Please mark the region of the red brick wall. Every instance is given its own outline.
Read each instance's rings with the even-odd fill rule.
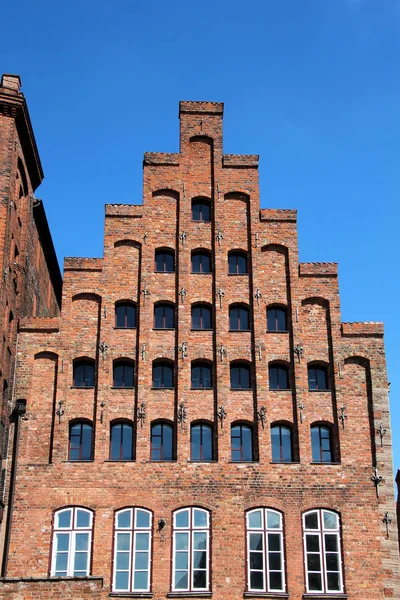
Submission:
[[[15,509],[11,541],[8,576],[45,578],[48,572],[53,510],[66,505],[83,505],[95,511],[92,575],[104,578],[104,587],[88,596],[106,598],[111,590],[113,511],[125,506],[143,506],[153,511],[155,524],[164,517],[167,527],[154,533],[152,590],[156,599],[166,598],[171,582],[171,514],[179,507],[198,504],[212,511],[212,589],[215,600],[239,598],[245,590],[244,511],[262,505],[284,512],[288,593],[293,600],[302,599],[305,588],[303,566],[301,515],[307,509],[324,506],[341,514],[345,586],[350,599],[375,600],[399,597],[398,558],[383,332],[381,324],[341,324],[336,264],[299,264],[295,211],[259,210],[257,157],[222,155],[222,105],[210,103],[181,103],[180,154],[145,154],[143,207],[106,206],[104,259],[65,259],[62,318],[54,320],[22,320],[19,346],[17,396],[28,400],[26,420],[22,422]],[[133,420],[139,403],[146,404],[147,418],[143,427],[136,423],[136,461],[122,463],[108,462],[110,421],[118,417]],[[68,463],[68,422],[78,417],[93,420],[95,432],[93,463]],[[161,417],[175,423],[177,461],[169,463],[150,462],[150,422]],[[219,461],[201,464],[190,462],[190,423],[198,418],[213,422]],[[291,464],[271,464],[270,424],[282,420],[292,423],[300,460]],[[318,421],[329,421],[334,433],[337,464],[311,464],[310,425]],[[248,464],[231,463],[230,425],[238,420],[253,423],[256,462]],[[85,355],[97,361],[97,375],[94,389],[72,388],[72,359]],[[190,390],[190,363],[197,358],[213,360],[216,384],[213,390]],[[136,389],[112,389],[112,361],[120,356],[136,360]],[[152,360],[162,357],[175,361],[176,386],[174,390],[152,390]],[[251,362],[254,388],[250,391],[231,391],[228,364],[237,359]],[[122,299],[138,302],[138,329],[124,330],[114,328],[114,304]],[[191,304],[198,301],[210,302],[214,310],[214,331],[191,331]],[[316,360],[329,364],[330,391],[308,392],[307,363]],[[175,302],[177,327],[171,331],[153,330],[154,303],[163,300]],[[276,302],[288,305],[289,333],[266,332],[266,306]],[[269,391],[268,364],[276,359],[290,365],[291,391]],[[240,301],[250,305],[251,332],[229,332],[229,304]],[[165,246],[175,249],[177,273],[154,273],[154,249]],[[248,251],[250,272],[242,276],[228,276],[228,252],[234,248]],[[214,214],[211,224],[191,221],[191,199],[199,196],[211,199]],[[213,274],[191,274],[191,251],[200,247],[212,252]],[[375,465],[383,477],[379,500],[371,478]],[[184,401],[188,420],[182,427],[177,420],[178,405]],[[55,597],[48,582],[35,584],[44,598]],[[387,509],[393,520],[388,540],[382,518]],[[217,418],[218,407],[223,404],[227,415],[222,425]],[[256,415],[262,406],[267,407],[264,428]],[[382,421],[387,431],[381,443],[376,431]],[[188,355],[182,360],[177,347],[186,341]],[[60,424],[54,410],[60,400],[64,411]],[[342,404],[347,416],[344,429],[338,418]],[[109,347],[103,356],[99,351],[101,341]],[[304,349],[299,359],[293,350],[299,345]],[[221,360],[218,350],[222,344],[227,352]],[[225,292],[220,305],[217,291],[221,288]],[[70,597],[79,597],[75,589],[71,583]],[[178,293],[183,287],[186,292],[183,301]],[[218,229],[224,238],[217,242]]]

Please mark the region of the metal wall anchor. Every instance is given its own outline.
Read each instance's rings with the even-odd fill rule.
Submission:
[[[219,227],[216,237],[217,242],[219,247],[221,246],[221,242],[224,238],[224,237],[220,228]]]
[[[216,291],[216,295],[219,296],[220,307],[222,310],[222,300],[225,294],[225,293],[222,288],[220,288]]]
[[[257,288],[255,293],[255,297],[257,302],[257,305],[259,305],[259,302],[262,296],[262,294],[259,288]]]
[[[142,361],[145,360],[146,356],[146,344],[142,344],[141,351],[141,355]]]
[[[100,422],[101,424],[103,423],[104,409],[105,405],[106,407],[106,402],[104,401],[103,400],[100,404],[101,410],[102,408],[100,415]]]
[[[184,244],[187,238],[187,233],[184,231],[182,231],[179,236],[180,241],[182,242],[182,246],[184,246]]]
[[[181,425],[182,430],[183,428],[183,427],[186,422],[187,418],[187,414],[184,402],[180,402],[177,414],[177,416],[178,421]]]
[[[58,403],[58,409],[55,411],[57,416],[58,416],[59,421],[59,425],[61,422],[61,418],[64,414],[65,412],[62,407],[63,406],[63,402],[61,399]]]
[[[384,435],[388,432],[387,431],[384,427],[382,422],[377,430],[377,432],[380,436],[381,442],[381,447],[383,447],[383,439]]]
[[[104,359],[107,351],[109,347],[108,347],[107,343],[103,340],[99,345],[99,352],[100,352],[103,359]]]
[[[140,427],[142,428],[144,423],[146,419],[146,406],[144,402],[143,401],[137,409],[136,414],[136,418],[139,423],[140,421]]]
[[[184,298],[187,294],[187,293],[183,286],[180,291],[179,290],[178,294],[181,298],[181,301],[183,305],[184,303]]]
[[[147,289],[147,285],[145,285],[141,292],[143,294],[144,302],[146,301],[146,297],[147,299],[150,295],[150,291]]]
[[[344,405],[340,407],[340,414],[338,418],[342,421],[342,425],[343,431],[345,428],[345,420],[348,418],[346,414],[345,413],[346,408]]]
[[[304,350],[303,346],[299,345],[296,345],[293,350],[295,354],[296,354],[298,358],[298,362],[300,363],[301,359],[302,358],[304,354]]]
[[[266,408],[265,406],[261,406],[257,413],[258,422],[259,421],[260,421],[263,429],[264,429],[264,425],[266,420]]]
[[[302,402],[301,404],[299,404],[300,418],[300,422],[302,425],[303,421],[303,411],[305,407],[305,406]]]
[[[226,418],[227,415],[223,405],[220,405],[217,414],[217,416],[221,423],[221,428],[223,428],[223,422]]]
[[[392,520],[390,517],[388,512],[385,512],[384,516],[382,520],[386,527],[386,533],[388,539],[389,537],[389,526],[392,522]]]
[[[226,348],[221,344],[218,350],[219,355],[220,353],[220,358],[221,362],[223,362],[223,358],[227,353]]]
[[[187,357],[187,350],[188,352],[187,344],[186,342],[182,342],[178,347],[178,352],[180,352],[182,360]]]
[[[376,493],[378,499],[379,497],[379,486],[382,482],[383,480],[382,476],[379,475],[377,467],[376,469],[375,467],[373,475],[371,476],[371,480],[374,484],[376,488]]]

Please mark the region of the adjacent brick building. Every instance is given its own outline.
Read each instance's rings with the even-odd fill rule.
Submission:
[[[65,258],[61,317],[27,318],[20,321],[15,400],[26,405],[26,415],[15,418],[17,473],[7,569],[0,590],[0,598],[36,598],[211,597],[222,600],[246,597],[379,600],[400,597],[398,553],[387,386],[382,323],[341,323],[336,263],[299,263],[295,210],[260,209],[257,156],[222,154],[222,103],[180,102],[180,153],[145,153],[143,205],[106,205],[103,258]]]

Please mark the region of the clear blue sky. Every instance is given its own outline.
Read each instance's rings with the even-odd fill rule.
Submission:
[[[36,194],[43,199],[61,266],[64,256],[102,256],[104,203],[141,203],[143,151],[178,152],[178,103],[180,99],[225,101],[224,146],[225,153],[260,153],[261,206],[298,208],[300,261],[339,261],[342,321],[385,321],[396,470],[400,465],[400,328],[399,225],[400,168],[400,0],[201,0],[86,0],[62,2],[51,0],[19,0],[17,7],[6,1],[1,10],[0,71],[21,74],[46,178]]]

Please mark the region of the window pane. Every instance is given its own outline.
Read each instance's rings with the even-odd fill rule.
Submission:
[[[111,441],[110,458],[113,460],[120,460],[120,446],[121,442],[122,424],[117,424],[112,426],[111,431]]]
[[[240,367],[240,385],[241,389],[249,389],[250,387],[250,371],[248,367]]]
[[[136,551],[144,550],[148,550],[149,548],[149,533],[136,533],[135,541],[136,547]]]
[[[127,305],[126,308],[126,326],[130,328],[132,328],[136,327],[136,309],[135,307],[131,305]]]
[[[148,552],[136,552],[135,555],[135,564],[134,568],[137,570],[146,570],[148,567],[148,556],[149,556]]]
[[[306,538],[306,548],[308,552],[319,552],[320,546],[319,540],[319,536],[317,535],[307,535]]]
[[[194,552],[193,557],[193,568],[198,569],[205,569],[206,567],[206,552]]]
[[[163,368],[161,365],[157,365],[153,367],[153,387],[157,388],[161,388],[162,386],[162,382]]]
[[[317,369],[317,381],[318,389],[319,389],[323,390],[328,388],[327,387],[326,373],[324,369],[320,368],[321,369]]]
[[[127,527],[131,527],[131,511],[129,510],[124,510],[126,511],[119,512],[117,516],[117,526],[118,528]]]
[[[312,390],[316,390],[317,388],[317,379],[316,370],[313,368],[309,368],[308,371],[308,381],[309,389]]]
[[[125,307],[124,305],[120,305],[115,308],[116,322],[116,327],[125,327]]]
[[[56,572],[65,571],[65,575],[66,574],[68,561],[68,553],[61,553],[63,554],[58,553],[56,556],[56,560],[55,569]]]
[[[269,575],[269,581],[270,589],[277,590],[283,590],[282,572],[270,572]]]
[[[202,310],[202,321],[203,319],[202,328],[205,329],[211,329],[211,312],[209,308],[205,307]]]
[[[281,428],[279,426],[275,426],[271,428],[271,433],[272,455],[272,460],[275,462],[280,462],[281,460],[281,447],[280,432]]]
[[[257,550],[262,551],[263,549],[263,537],[262,533],[251,533],[249,542],[250,550]]]
[[[239,312],[237,308],[233,308],[229,310],[230,320],[230,324],[229,326],[230,330],[238,330],[239,324]]]
[[[129,552],[117,552],[116,561],[116,570],[129,570],[130,554]]]
[[[270,331],[276,331],[276,313],[275,309],[268,309],[267,312],[267,330]]]
[[[117,550],[120,551],[130,551],[131,542],[130,544],[131,537],[131,534],[129,533],[118,533],[117,536]]]
[[[281,518],[280,514],[271,511],[267,511],[267,528],[271,529],[280,528],[281,526]]]
[[[136,511],[136,527],[144,528],[146,527],[150,527],[150,515],[148,512],[138,509]]]
[[[201,550],[206,549],[207,535],[206,533],[200,532],[194,532],[193,537],[193,548],[196,550]]]
[[[175,536],[175,546],[176,550],[187,550],[188,548],[188,534],[186,533],[176,533]]]
[[[339,571],[339,565],[338,554],[336,553],[327,553],[326,556],[326,567],[328,571]]]
[[[307,567],[309,571],[320,571],[321,569],[320,555],[318,554],[308,554],[307,557]]]
[[[175,527],[180,527],[185,528],[189,526],[189,510],[184,510],[186,511],[182,511],[175,514]]]
[[[68,552],[69,546],[69,542],[70,534],[68,533],[63,533],[61,534],[57,533],[56,536],[56,551],[59,552]]]
[[[239,311],[240,326],[240,330],[249,330],[249,314],[247,310],[243,308],[240,308]]]
[[[192,426],[191,431],[191,459],[194,460],[200,460],[201,456],[200,452],[201,434],[201,426]]]
[[[146,590],[148,587],[148,573],[147,571],[145,572],[135,572],[134,577],[134,590]]]
[[[202,458],[204,461],[208,461],[212,460],[212,428],[203,424],[202,429]]]
[[[326,534],[325,537],[325,547],[326,551],[337,552],[338,550],[338,536],[335,534]]]
[[[320,431],[319,427],[313,427],[311,430],[312,453],[312,460],[315,462],[320,462],[321,460],[320,436]]]
[[[172,388],[173,386],[173,370],[170,366],[166,365],[163,368],[164,383],[164,387],[167,388]]]
[[[247,258],[242,255],[238,255],[237,258],[237,272],[241,274],[247,273]]]
[[[188,576],[187,572],[177,572],[176,570],[175,575],[175,588],[178,589],[187,589],[188,587]]]
[[[263,553],[259,552],[250,552],[250,569],[254,569],[261,570],[263,569]]]
[[[276,311],[277,327],[278,331],[285,331],[287,330],[286,319],[286,313],[285,311],[281,309],[277,309]]]
[[[85,552],[76,552],[75,554],[74,567],[74,575],[78,572],[86,572],[87,568],[87,564],[88,554]]]
[[[127,460],[132,460],[133,456],[132,433],[132,426],[125,423],[122,427],[123,436],[122,445],[122,459]]]
[[[192,367],[191,374],[191,384],[192,388],[200,388],[200,379],[201,367],[199,366],[194,366],[196,367]]]
[[[127,572],[116,572],[115,586],[117,590],[128,590],[129,588],[129,573]]]
[[[339,573],[328,573],[327,576],[327,586],[329,591],[340,591],[340,578]]]
[[[71,526],[71,510],[68,510],[57,513],[57,520],[56,527],[60,528],[69,527]]]
[[[78,533],[80,534],[76,534],[75,541],[75,549],[78,551],[86,551],[88,550],[88,546],[89,534],[87,533]]]
[[[174,257],[172,253],[166,253],[165,258],[166,271],[169,272],[173,272],[174,270]]]
[[[155,310],[154,315],[155,315],[154,326],[156,328],[164,328],[164,313],[163,306],[155,306]]]
[[[194,518],[193,527],[201,527],[206,528],[207,526],[207,513],[201,510],[195,509],[194,510]],[[199,534],[194,534],[197,535]]]
[[[288,370],[282,367],[278,367],[278,381],[279,389],[287,389],[289,388],[288,381]]]
[[[202,272],[205,273],[210,273],[211,271],[210,257],[208,254],[204,254],[201,261],[202,263]]]
[[[317,573],[309,573],[308,576],[308,582],[309,590],[312,591],[321,591],[322,589],[322,584],[321,575]]]
[[[270,367],[269,370],[269,386],[271,390],[275,390],[279,389],[278,382],[278,369],[275,367]]]
[[[163,443],[162,456],[164,460],[172,460],[172,428],[168,425],[163,425]]]
[[[281,570],[282,566],[281,561],[281,556],[280,552],[269,552],[269,568],[272,570]]]
[[[201,205],[198,203],[193,203],[192,208],[192,220],[197,220],[195,221],[201,220]]]
[[[186,552],[178,552],[177,554],[176,552],[175,564],[175,568],[178,569],[188,569],[188,553]]]
[[[331,513],[324,511],[323,512],[324,529],[337,529],[338,527],[338,519],[336,514]]]
[[[252,461],[252,432],[250,428],[243,425],[242,430],[242,438],[243,460],[248,461]]]
[[[270,551],[280,551],[281,549],[281,538],[280,534],[274,534],[276,533],[272,534],[268,534],[268,547]]]
[[[292,450],[291,435],[291,431],[289,428],[285,427],[281,427],[282,443],[282,457],[283,461],[287,462],[291,462],[292,460]]]
[[[203,203],[202,206],[202,217],[204,221],[210,221],[210,207],[208,203]]]
[[[262,526],[262,514],[261,510],[260,510],[249,513],[247,514],[248,526],[250,528],[261,528]]]
[[[193,576],[193,588],[196,589],[202,589],[206,588],[206,571],[194,571]]]
[[[231,388],[234,389],[240,389],[239,369],[238,367],[231,367],[230,374]]]
[[[195,329],[200,329],[201,327],[201,308],[199,307],[194,307],[192,310],[192,328]]]
[[[82,424],[82,460],[89,460],[93,457],[91,455],[92,435],[92,426],[88,424]],[[82,511],[78,511],[78,513]]]
[[[169,306],[165,306],[165,327],[169,329],[175,328],[174,327],[174,311],[173,307]]]
[[[264,587],[264,576],[262,572],[256,571],[251,571],[250,574],[250,588],[254,590],[262,590]]]

